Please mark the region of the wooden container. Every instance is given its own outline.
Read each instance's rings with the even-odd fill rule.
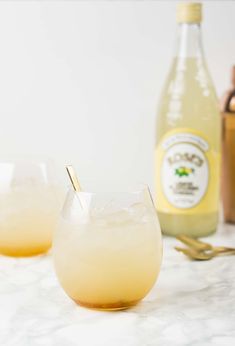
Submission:
[[[232,69],[232,88],[226,92],[221,102],[222,124],[222,179],[221,183],[222,189],[222,196],[224,215],[224,222],[235,223],[235,65]]]

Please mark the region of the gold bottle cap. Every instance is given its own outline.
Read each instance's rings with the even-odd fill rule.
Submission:
[[[201,3],[189,2],[182,2],[177,5],[177,22],[180,23],[200,23],[202,19],[202,5]]]

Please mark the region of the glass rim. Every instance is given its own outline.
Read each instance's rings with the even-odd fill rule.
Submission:
[[[87,190],[75,191],[72,185],[67,185],[67,193],[71,193],[71,192],[75,195],[113,195],[118,194],[116,195],[133,194],[137,194],[141,193],[146,190],[149,192],[150,196],[152,196],[152,194],[149,185],[145,183],[141,183],[139,184],[135,184],[134,187],[132,185],[129,189],[123,190],[96,190],[98,191]]]
[[[46,164],[50,163],[54,163],[54,159],[52,157],[44,155],[21,155],[13,155],[9,154],[11,155],[0,155],[0,164],[7,163],[16,163],[21,162],[34,163],[46,163]]]

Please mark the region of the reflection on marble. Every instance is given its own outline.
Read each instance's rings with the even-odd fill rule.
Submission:
[[[174,239],[164,238],[164,257],[162,269],[158,283],[144,301],[134,308],[121,312],[98,312],[79,307],[68,298],[58,284],[52,267],[51,256],[41,256],[33,258],[19,259],[0,257],[0,346],[134,346],[182,346],[186,345],[195,346],[208,346],[212,345],[229,346],[235,344],[235,256],[217,258],[206,262],[192,262],[182,255],[173,250],[173,246],[178,242]],[[211,243],[235,247],[235,227],[229,226],[223,226],[217,234],[207,239]]]

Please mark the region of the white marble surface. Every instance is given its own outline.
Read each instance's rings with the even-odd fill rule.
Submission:
[[[26,259],[16,259],[0,256],[0,346],[7,346],[138,346],[182,346],[186,345],[195,346],[208,346],[213,345],[230,346],[235,344],[235,256],[216,258],[207,262],[192,262],[172,248],[178,242],[174,239],[164,238],[164,259],[161,273],[157,284],[149,295],[138,306],[123,312],[101,312],[85,309],[75,305],[64,293],[60,287],[55,277],[50,256],[42,256]],[[223,226],[216,235],[206,239],[215,244],[235,246],[235,227],[229,226]]]

